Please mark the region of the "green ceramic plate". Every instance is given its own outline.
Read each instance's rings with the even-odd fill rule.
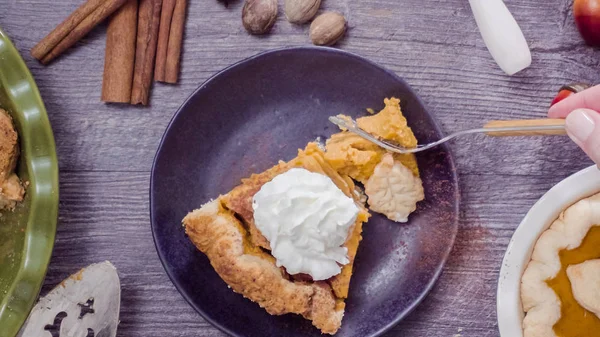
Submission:
[[[27,317],[39,294],[51,256],[55,238],[58,209],[58,168],[53,134],[44,105],[35,82],[20,55],[6,35],[0,29],[0,107],[8,111],[14,119],[20,138],[21,153],[17,170],[20,177],[29,184],[26,190],[26,199],[12,212],[2,212],[0,218],[0,337],[14,337]]]

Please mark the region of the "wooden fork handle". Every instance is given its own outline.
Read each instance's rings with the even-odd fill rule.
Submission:
[[[483,129],[502,128],[517,128],[524,127],[522,128],[535,127],[561,127],[558,129],[523,130],[519,131],[493,131],[487,132],[487,135],[500,137],[505,136],[528,136],[551,135],[566,135],[565,124],[565,119],[530,119],[528,120],[503,120],[491,121],[484,125]]]

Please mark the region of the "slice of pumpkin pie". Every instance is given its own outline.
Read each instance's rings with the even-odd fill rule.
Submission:
[[[234,291],[257,303],[271,315],[300,314],[324,333],[335,334],[341,326],[356,254],[361,238],[362,226],[370,217],[365,205],[367,201],[373,210],[381,213],[396,221],[406,221],[410,212],[415,210],[417,202],[423,199],[423,191],[414,155],[399,156],[388,154],[385,150],[344,131],[332,136],[327,143],[326,151],[316,143],[310,143],[293,159],[287,162],[282,161],[264,172],[252,175],[232,190],[187,215],[183,220],[187,235],[198,249],[207,255],[216,272]],[[369,131],[379,136],[390,138],[407,146],[416,146],[416,140],[400,111],[399,100],[390,98],[380,114],[359,119]],[[354,179],[364,184],[367,196],[355,186]]]
[[[223,280],[236,292],[257,303],[273,316],[290,313],[299,314],[309,320],[324,333],[334,334],[341,325],[355,256],[361,239],[362,225],[369,217],[352,180],[347,176],[341,175],[325,161],[323,152],[316,143],[309,143],[305,150],[300,150],[298,156],[289,162],[283,162],[262,173],[253,175],[233,190],[187,215],[183,221],[188,235],[197,248],[207,255],[212,265]]]

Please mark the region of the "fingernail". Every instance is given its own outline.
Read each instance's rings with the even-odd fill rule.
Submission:
[[[585,143],[586,141],[595,130],[595,123],[588,111],[581,109],[573,111],[571,114],[569,114],[566,120],[566,127],[569,133],[570,134],[582,143]]]

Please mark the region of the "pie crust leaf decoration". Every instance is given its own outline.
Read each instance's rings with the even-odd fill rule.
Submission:
[[[391,154],[385,154],[382,160],[376,167],[373,174],[368,180],[365,185],[365,192],[368,197],[368,203],[371,210],[384,214],[390,219],[397,222],[407,222],[409,214],[415,211],[417,203],[424,199],[424,192],[421,179],[413,175],[412,171],[394,159]]]
[[[580,264],[568,267],[567,272],[568,277],[571,283],[573,293],[575,298],[580,305],[600,318],[600,259],[586,261]]]
[[[556,336],[553,327],[562,318],[561,307],[561,301],[554,290],[549,286],[548,282],[557,276],[562,267],[559,253],[563,250],[572,250],[580,247],[587,235],[594,226],[600,225],[600,193],[591,197],[583,199],[569,207],[559,215],[558,219],[553,222],[549,229],[542,233],[534,248],[531,259],[521,279],[521,297],[523,309],[526,313],[523,323],[524,337],[551,337]],[[577,273],[581,268],[570,269],[572,274]]]

